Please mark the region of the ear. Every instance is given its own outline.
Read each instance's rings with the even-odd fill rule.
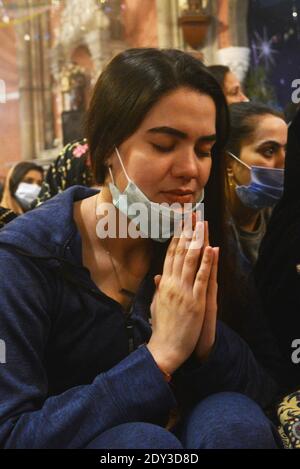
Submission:
[[[111,179],[110,174],[110,169],[114,175],[114,165],[115,161],[114,159],[114,155],[112,154],[107,158],[105,162],[106,172],[109,178],[110,179]]]
[[[231,177],[234,175],[234,166],[236,162],[228,155],[226,157],[226,171],[228,176]]]
[[[112,155],[105,161],[105,165],[107,168],[112,167],[112,162],[113,158]]]

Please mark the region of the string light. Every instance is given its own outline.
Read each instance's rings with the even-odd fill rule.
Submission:
[[[274,42],[274,38],[268,39],[267,32],[266,28],[264,28],[263,37],[256,32],[255,31],[256,45],[254,42],[252,45],[257,62],[259,63],[261,59],[263,59],[267,68],[271,65],[274,65],[274,55],[279,52],[272,47],[272,45]]]

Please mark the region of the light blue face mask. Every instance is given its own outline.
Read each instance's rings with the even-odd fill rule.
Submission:
[[[253,166],[251,167],[242,161],[231,152],[227,152],[230,156],[249,169],[251,176],[251,181],[249,185],[236,186],[236,192],[238,197],[245,206],[257,210],[270,207],[274,207],[283,195],[284,185],[284,169],[272,168],[257,166]]]
[[[139,216],[140,231],[143,232],[142,227],[147,227],[144,231],[145,236],[162,243],[168,241],[174,234],[177,224],[181,223],[184,218],[190,213],[195,212],[200,209],[204,196],[204,189],[200,199],[190,212],[186,212],[172,210],[168,206],[150,201],[147,197],[129,177],[123,164],[121,156],[117,148],[115,150],[126,178],[129,183],[122,194],[115,184],[111,169],[109,168],[112,183],[108,184],[112,197],[114,206],[130,219],[134,221],[136,214],[135,210],[130,210],[134,204],[142,204],[148,210],[143,210]]]

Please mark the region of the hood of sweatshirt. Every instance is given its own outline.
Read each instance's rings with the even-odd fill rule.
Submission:
[[[66,254],[66,248],[70,240],[77,231],[77,227],[73,218],[73,204],[77,201],[96,195],[99,191],[80,186],[73,186],[55,197],[39,207],[17,218],[0,230],[0,245],[8,245],[34,257],[63,259],[67,257],[70,263],[70,253]],[[72,260],[76,263],[75,259]]]
[[[74,237],[79,233],[73,217],[73,203],[95,195],[100,191],[80,186],[73,186],[35,209],[15,219],[0,230],[0,247],[7,248],[34,259],[46,261],[48,266],[55,269],[59,268],[66,279],[77,285],[91,290],[86,274],[86,270],[72,248]],[[142,284],[143,296],[143,304],[151,301],[154,291],[153,276],[162,271],[162,264],[168,244],[164,245],[153,242],[153,262]],[[94,294],[99,297],[99,291],[94,290]]]

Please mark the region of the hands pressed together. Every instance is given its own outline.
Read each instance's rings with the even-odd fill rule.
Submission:
[[[190,357],[193,352],[200,361],[204,361],[209,355],[215,342],[215,337],[217,314],[217,293],[218,289],[217,280],[219,253],[219,248],[209,247],[208,222],[198,222],[195,227],[191,238],[188,232],[184,230],[179,238],[173,237],[167,252],[162,275],[155,277],[156,290],[151,307],[152,324],[153,332],[150,340],[147,346],[158,366],[168,374],[172,374]],[[204,244],[199,246],[199,230],[204,230]]]

